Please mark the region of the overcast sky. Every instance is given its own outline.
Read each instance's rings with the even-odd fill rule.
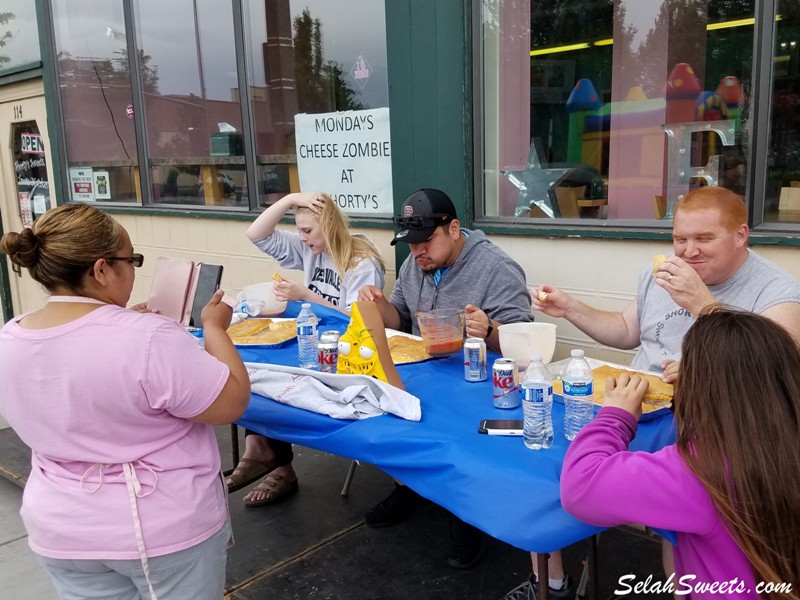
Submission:
[[[637,31],[634,40],[634,49],[644,42],[648,32],[654,25],[657,16],[660,10],[664,0],[621,0],[626,10],[627,24],[633,26]]]

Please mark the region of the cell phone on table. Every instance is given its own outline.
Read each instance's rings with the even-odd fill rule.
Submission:
[[[203,309],[220,286],[223,268],[221,265],[201,263],[199,267],[196,290],[192,306],[191,315],[190,326],[201,328],[202,326],[200,315]]]
[[[523,420],[504,420],[489,419],[481,421],[477,433],[490,435],[513,436],[521,436],[523,433]]]

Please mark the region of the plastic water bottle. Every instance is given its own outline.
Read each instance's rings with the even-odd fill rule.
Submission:
[[[523,433],[523,440],[526,447],[535,450],[552,447],[554,439],[552,416],[553,392],[551,375],[542,361],[542,357],[538,355],[531,355],[531,361],[525,372],[521,386],[523,414],[524,418]]]
[[[569,441],[573,440],[582,427],[591,422],[594,416],[593,393],[593,376],[591,368],[585,359],[583,350],[573,349],[571,353],[571,358],[564,369],[562,376],[563,392],[565,404],[565,411],[564,430],[565,436]]]
[[[303,303],[297,321],[298,357],[300,368],[315,369],[318,367],[318,333],[317,328],[318,320],[313,311],[310,303]]]

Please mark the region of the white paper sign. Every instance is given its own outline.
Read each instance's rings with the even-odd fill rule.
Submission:
[[[295,116],[297,162],[299,174],[300,189],[304,191],[321,191],[329,194],[345,212],[351,215],[373,216],[389,216],[393,214],[390,131],[388,108],[316,114],[299,114]]]
[[[100,199],[111,200],[109,171],[94,171],[93,175],[95,195],[95,199]]]
[[[91,167],[77,167],[69,169],[70,183],[70,187],[73,201],[78,201],[91,202],[95,200],[93,173]]]
[[[43,195],[38,194],[33,197],[33,211],[36,215],[40,215],[44,214],[47,210],[47,198]]]

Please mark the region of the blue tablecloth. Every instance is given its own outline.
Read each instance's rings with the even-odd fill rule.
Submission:
[[[469,383],[464,380],[461,353],[450,357],[397,367],[406,389],[421,399],[422,417],[421,422],[411,422],[389,415],[358,421],[343,421],[284,405],[255,394],[239,424],[271,437],[374,464],[393,477],[492,536],[524,550],[550,552],[581,540],[601,530],[576,520],[562,509],[559,494],[560,470],[568,444],[563,435],[564,408],[560,403],[553,403],[555,442],[551,449],[536,451],[526,449],[521,438],[480,435],[476,432],[481,419],[522,418],[521,409],[503,410],[492,407],[492,381]],[[673,421],[670,414],[641,424],[631,449],[654,451],[674,441]],[[293,343],[278,349],[239,348],[244,361],[297,365],[297,345]],[[346,329],[346,316],[315,305],[315,313],[323,319],[321,329]],[[295,317],[300,308],[290,302],[285,315]],[[489,368],[496,355],[489,352]]]

